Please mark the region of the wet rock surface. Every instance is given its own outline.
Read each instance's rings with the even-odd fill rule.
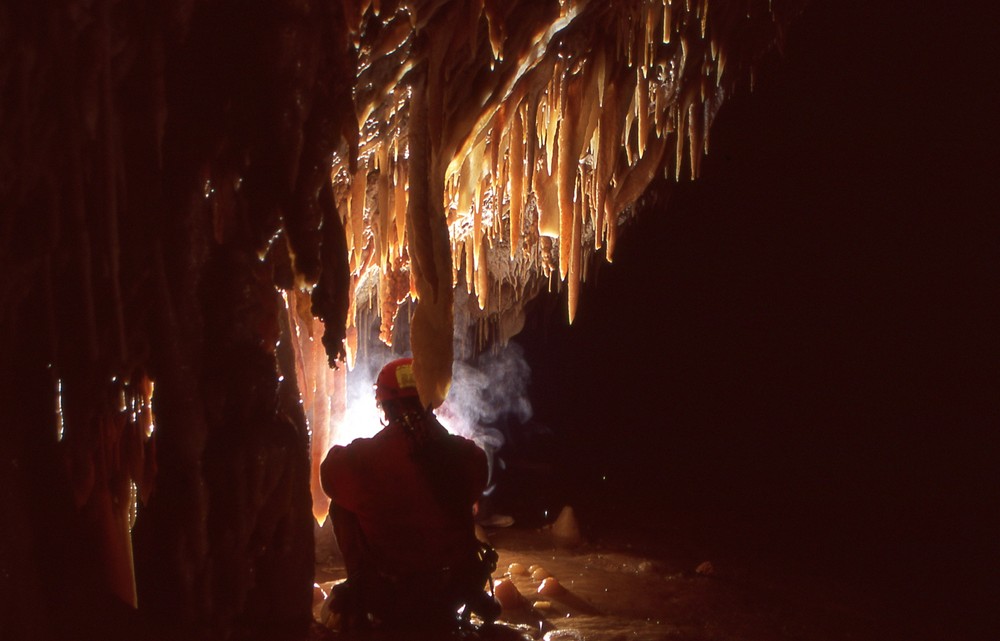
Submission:
[[[630,540],[613,537],[587,542],[572,550],[556,547],[548,531],[515,527],[487,531],[501,558],[493,579],[514,585],[525,602],[505,609],[495,627],[457,633],[455,638],[560,641],[657,641],[666,639],[703,640],[860,640],[921,638],[919,625],[897,620],[872,597],[863,580],[854,586],[821,580],[765,559],[720,551],[711,561],[695,555],[709,548],[683,544],[669,538],[645,538],[638,534]],[[344,577],[343,567],[332,557],[317,566],[317,581],[335,580]],[[314,638],[384,638],[331,633],[316,629]],[[384,632],[386,639],[424,638],[414,631]],[[714,567],[710,575],[696,570],[707,560]],[[547,577],[535,578],[527,568],[543,568]],[[543,589],[543,581],[554,582],[560,587],[556,590]]]

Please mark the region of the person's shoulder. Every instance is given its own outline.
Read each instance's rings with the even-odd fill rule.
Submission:
[[[469,453],[484,452],[484,450],[473,440],[464,436],[456,434],[448,434],[447,438],[453,445],[455,447]]]
[[[372,438],[357,438],[350,443],[345,445],[335,445],[329,450],[326,458],[328,461],[337,462],[353,460],[362,455],[371,447]]]

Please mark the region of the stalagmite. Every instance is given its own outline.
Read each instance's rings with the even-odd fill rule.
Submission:
[[[557,545],[568,547],[574,547],[582,543],[583,539],[573,508],[570,506],[564,506],[552,526],[552,536]]]

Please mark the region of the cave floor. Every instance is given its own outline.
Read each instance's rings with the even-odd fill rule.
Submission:
[[[508,575],[509,564],[538,565],[557,578],[563,589],[557,596],[543,597],[536,595],[540,582],[524,575],[510,576],[527,603],[526,607],[504,611],[495,629],[472,636],[484,639],[541,639],[545,641],[649,641],[669,639],[700,640],[839,640],[912,639],[920,637],[919,630],[904,626],[885,609],[864,579],[847,583],[814,577],[772,558],[758,557],[743,550],[729,551],[717,548],[709,558],[703,545],[685,545],[667,536],[606,536],[571,549],[556,548],[548,530],[513,527],[488,529],[489,539],[500,555],[495,580]],[[317,565],[317,583],[344,578],[343,567],[332,557]],[[352,636],[328,634],[317,628],[315,638],[348,639]],[[543,601],[542,607],[531,607],[536,601]]]

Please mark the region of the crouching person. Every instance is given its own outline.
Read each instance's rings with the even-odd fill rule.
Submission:
[[[381,370],[376,383],[376,400],[383,412],[383,427],[374,437],[358,439],[346,446],[333,446],[320,468],[323,488],[332,500],[330,516],[347,571],[347,581],[336,587],[328,604],[339,628],[370,624],[415,627],[457,625],[459,609],[463,607],[466,619],[471,611],[492,624],[501,609],[485,588],[496,565],[496,552],[475,538],[473,507],[486,485],[488,470],[485,453],[473,441],[447,433],[431,411],[423,407],[418,396],[410,358],[392,361]]]

